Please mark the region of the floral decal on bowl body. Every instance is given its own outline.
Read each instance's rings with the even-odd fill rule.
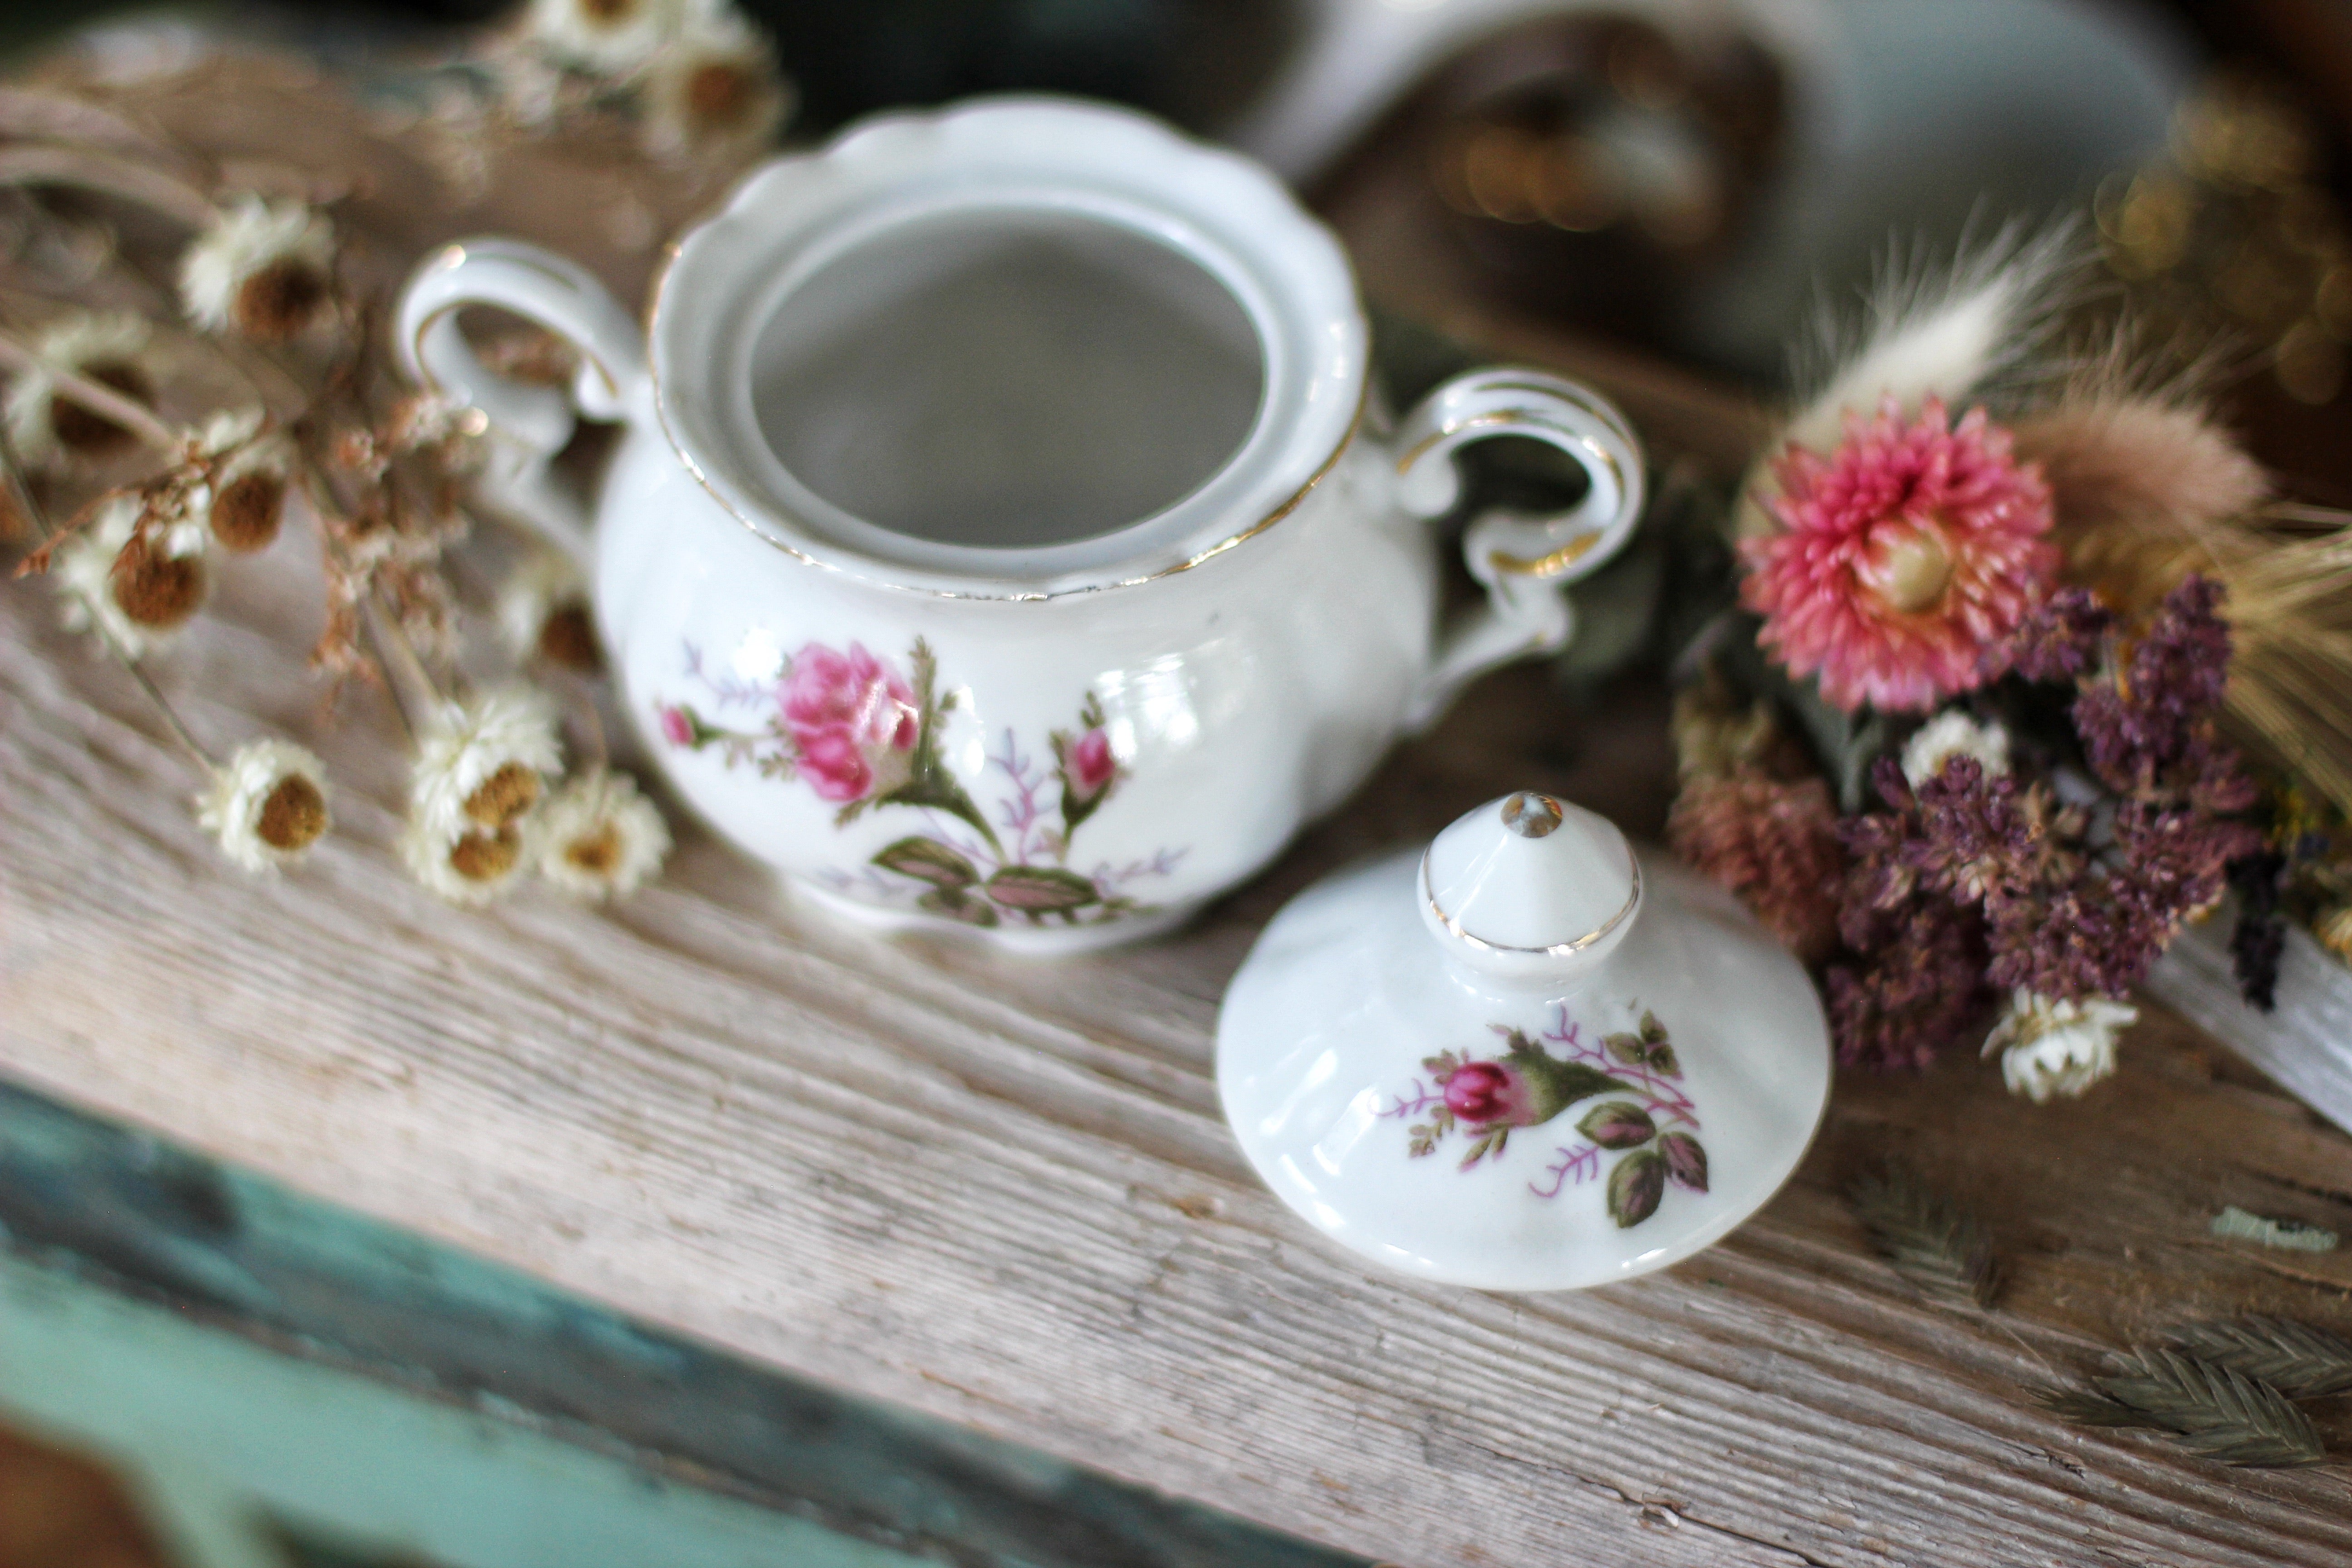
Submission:
[[[1076,870],[1068,863],[1076,830],[1111,797],[1127,772],[1112,747],[1100,699],[1090,690],[1082,698],[1074,727],[1049,731],[1050,772],[1009,728],[987,755],[988,773],[1004,784],[992,821],[940,757],[939,731],[963,694],[938,691],[936,656],[919,637],[909,652],[908,676],[855,642],[845,651],[811,642],[791,657],[772,681],[744,681],[707,674],[699,648],[686,645],[686,678],[707,692],[713,713],[740,708],[767,710],[763,724],[749,730],[723,724],[689,703],[654,700],[657,731],[675,749],[719,752],[727,766],[749,765],[768,778],[803,783],[821,800],[836,805],[836,829],[880,807],[911,808],[924,813],[925,826],[880,848],[857,874],[833,870],[823,879],[837,891],[907,902],[937,916],[987,928],[1012,918],[1034,924],[1095,924],[1153,910],[1127,890],[1131,884],[1170,875],[1184,852],[1163,849],[1148,860]]]
[[[1681,1085],[1681,1068],[1667,1031],[1652,1012],[1643,1010],[1637,1029],[1601,1036],[1597,1045],[1586,1042],[1583,1026],[1562,1005],[1550,1027],[1536,1037],[1508,1024],[1491,1026],[1507,1046],[1502,1057],[1486,1060],[1449,1049],[1423,1060],[1428,1075],[1378,1115],[1396,1120],[1425,1119],[1410,1127],[1409,1156],[1428,1157],[1456,1132],[1469,1140],[1458,1169],[1498,1163],[1514,1131],[1548,1124],[1586,1101],[1612,1094],[1576,1121],[1580,1141],[1559,1147],[1545,1172],[1549,1184],[1529,1184],[1529,1191],[1546,1200],[1601,1175],[1604,1152],[1616,1154],[1606,1180],[1606,1209],[1620,1228],[1639,1225],[1657,1211],[1669,1183],[1701,1194],[1708,1190],[1707,1164],[1695,1105]]]

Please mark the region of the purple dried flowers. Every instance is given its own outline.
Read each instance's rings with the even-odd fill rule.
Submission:
[[[2091,805],[2063,804],[2049,784],[1989,771],[1978,757],[1955,752],[1914,789],[1892,758],[1879,761],[1874,780],[1885,809],[1849,817],[1839,827],[1852,866],[1843,888],[1840,932],[1849,952],[1825,976],[1841,1059],[1878,1066],[1921,1065],[1968,1031],[1990,986],[2066,1004],[2122,995],[2141,980],[2184,922],[2210,910],[2226,891],[2228,867],[2263,847],[2253,828],[2226,816],[2253,804],[2255,788],[2212,719],[2226,684],[2231,644],[2215,584],[2193,575],[2175,589],[2135,642],[2121,638],[2114,618],[2093,595],[2073,588],[2053,594],[2024,618],[2005,651],[2011,668],[2028,680],[2074,682],[2073,728],[2085,762],[2105,794]]]
[[[2078,586],[2057,590],[2030,611],[2012,634],[2004,652],[2010,669],[2031,681],[2071,680],[2099,663],[2105,640],[2114,623],[2114,616],[2094,594]]]

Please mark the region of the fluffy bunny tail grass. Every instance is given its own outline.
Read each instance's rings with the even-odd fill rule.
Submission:
[[[1826,451],[1840,439],[1846,413],[1873,414],[1889,394],[1910,414],[1932,395],[1956,406],[2062,375],[2066,366],[2053,363],[2061,317],[2077,289],[2086,256],[2076,223],[2061,222],[2038,227],[2012,222],[1980,242],[1964,237],[1951,260],[1940,261],[1917,246],[1898,244],[1882,259],[1858,314],[1824,306],[1800,365],[1799,385],[1811,389],[1783,432],[1782,440]]]

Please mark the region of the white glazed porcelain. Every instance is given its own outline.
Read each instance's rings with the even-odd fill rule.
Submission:
[[[1576,385],[1529,371],[1481,371],[1445,384],[1389,434],[1368,381],[1366,331],[1345,257],[1260,168],[1125,111],[1054,100],[1005,100],[868,121],[814,154],[780,158],[749,176],[723,212],[684,237],[654,294],[646,339],[583,268],[535,247],[497,239],[454,245],[422,267],[403,298],[398,337],[417,377],[487,414],[495,447],[487,499],[541,528],[592,569],[598,617],[627,709],[680,793],[723,834],[845,912],[880,921],[961,927],[1045,951],[1146,934],[1245,878],[1358,784],[1402,728],[1427,721],[1475,672],[1570,635],[1560,583],[1591,570],[1622,542],[1642,500],[1640,449],[1612,408]],[[1533,436],[1572,456],[1592,482],[1566,516],[1486,515],[1465,542],[1488,604],[1459,626],[1439,628],[1437,549],[1424,521],[1453,505],[1456,448],[1489,435]],[[570,394],[498,381],[470,353],[456,313],[484,302],[533,317],[579,345],[583,366]],[[626,426],[588,517],[547,467],[579,411]]]
[[[1276,1194],[1322,1232],[1390,1268],[1449,1283],[1514,1291],[1581,1288],[1631,1278],[1685,1258],[1728,1232],[1767,1201],[1795,1169],[1824,1110],[1831,1071],[1826,1020],[1804,970],[1724,892],[1667,858],[1639,856],[1604,818],[1526,792],[1485,805],[1454,822],[1428,847],[1337,875],[1299,896],[1269,924],[1228,990],[1219,1019],[1216,1072],[1226,1115],[1249,1160]]]

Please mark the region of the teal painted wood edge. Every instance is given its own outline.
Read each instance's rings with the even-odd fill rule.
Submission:
[[[106,1459],[136,1482],[179,1560],[197,1568],[279,1562],[278,1531],[326,1538],[384,1561],[427,1562],[450,1568],[917,1568],[927,1561],[756,1505],[658,1480],[631,1464],[453,1405],[422,1399],[375,1380],[278,1353],[243,1338],[187,1322],[168,1309],[120,1297],[77,1277],[0,1255],[0,1417]]]
[[[981,1568],[1340,1568],[1360,1561],[917,1415],[856,1400],[636,1324],[528,1279],[0,1083],[0,1240],[15,1258],[166,1310],[183,1321],[581,1449],[631,1467],[651,1485],[688,1485],[901,1552]]]

